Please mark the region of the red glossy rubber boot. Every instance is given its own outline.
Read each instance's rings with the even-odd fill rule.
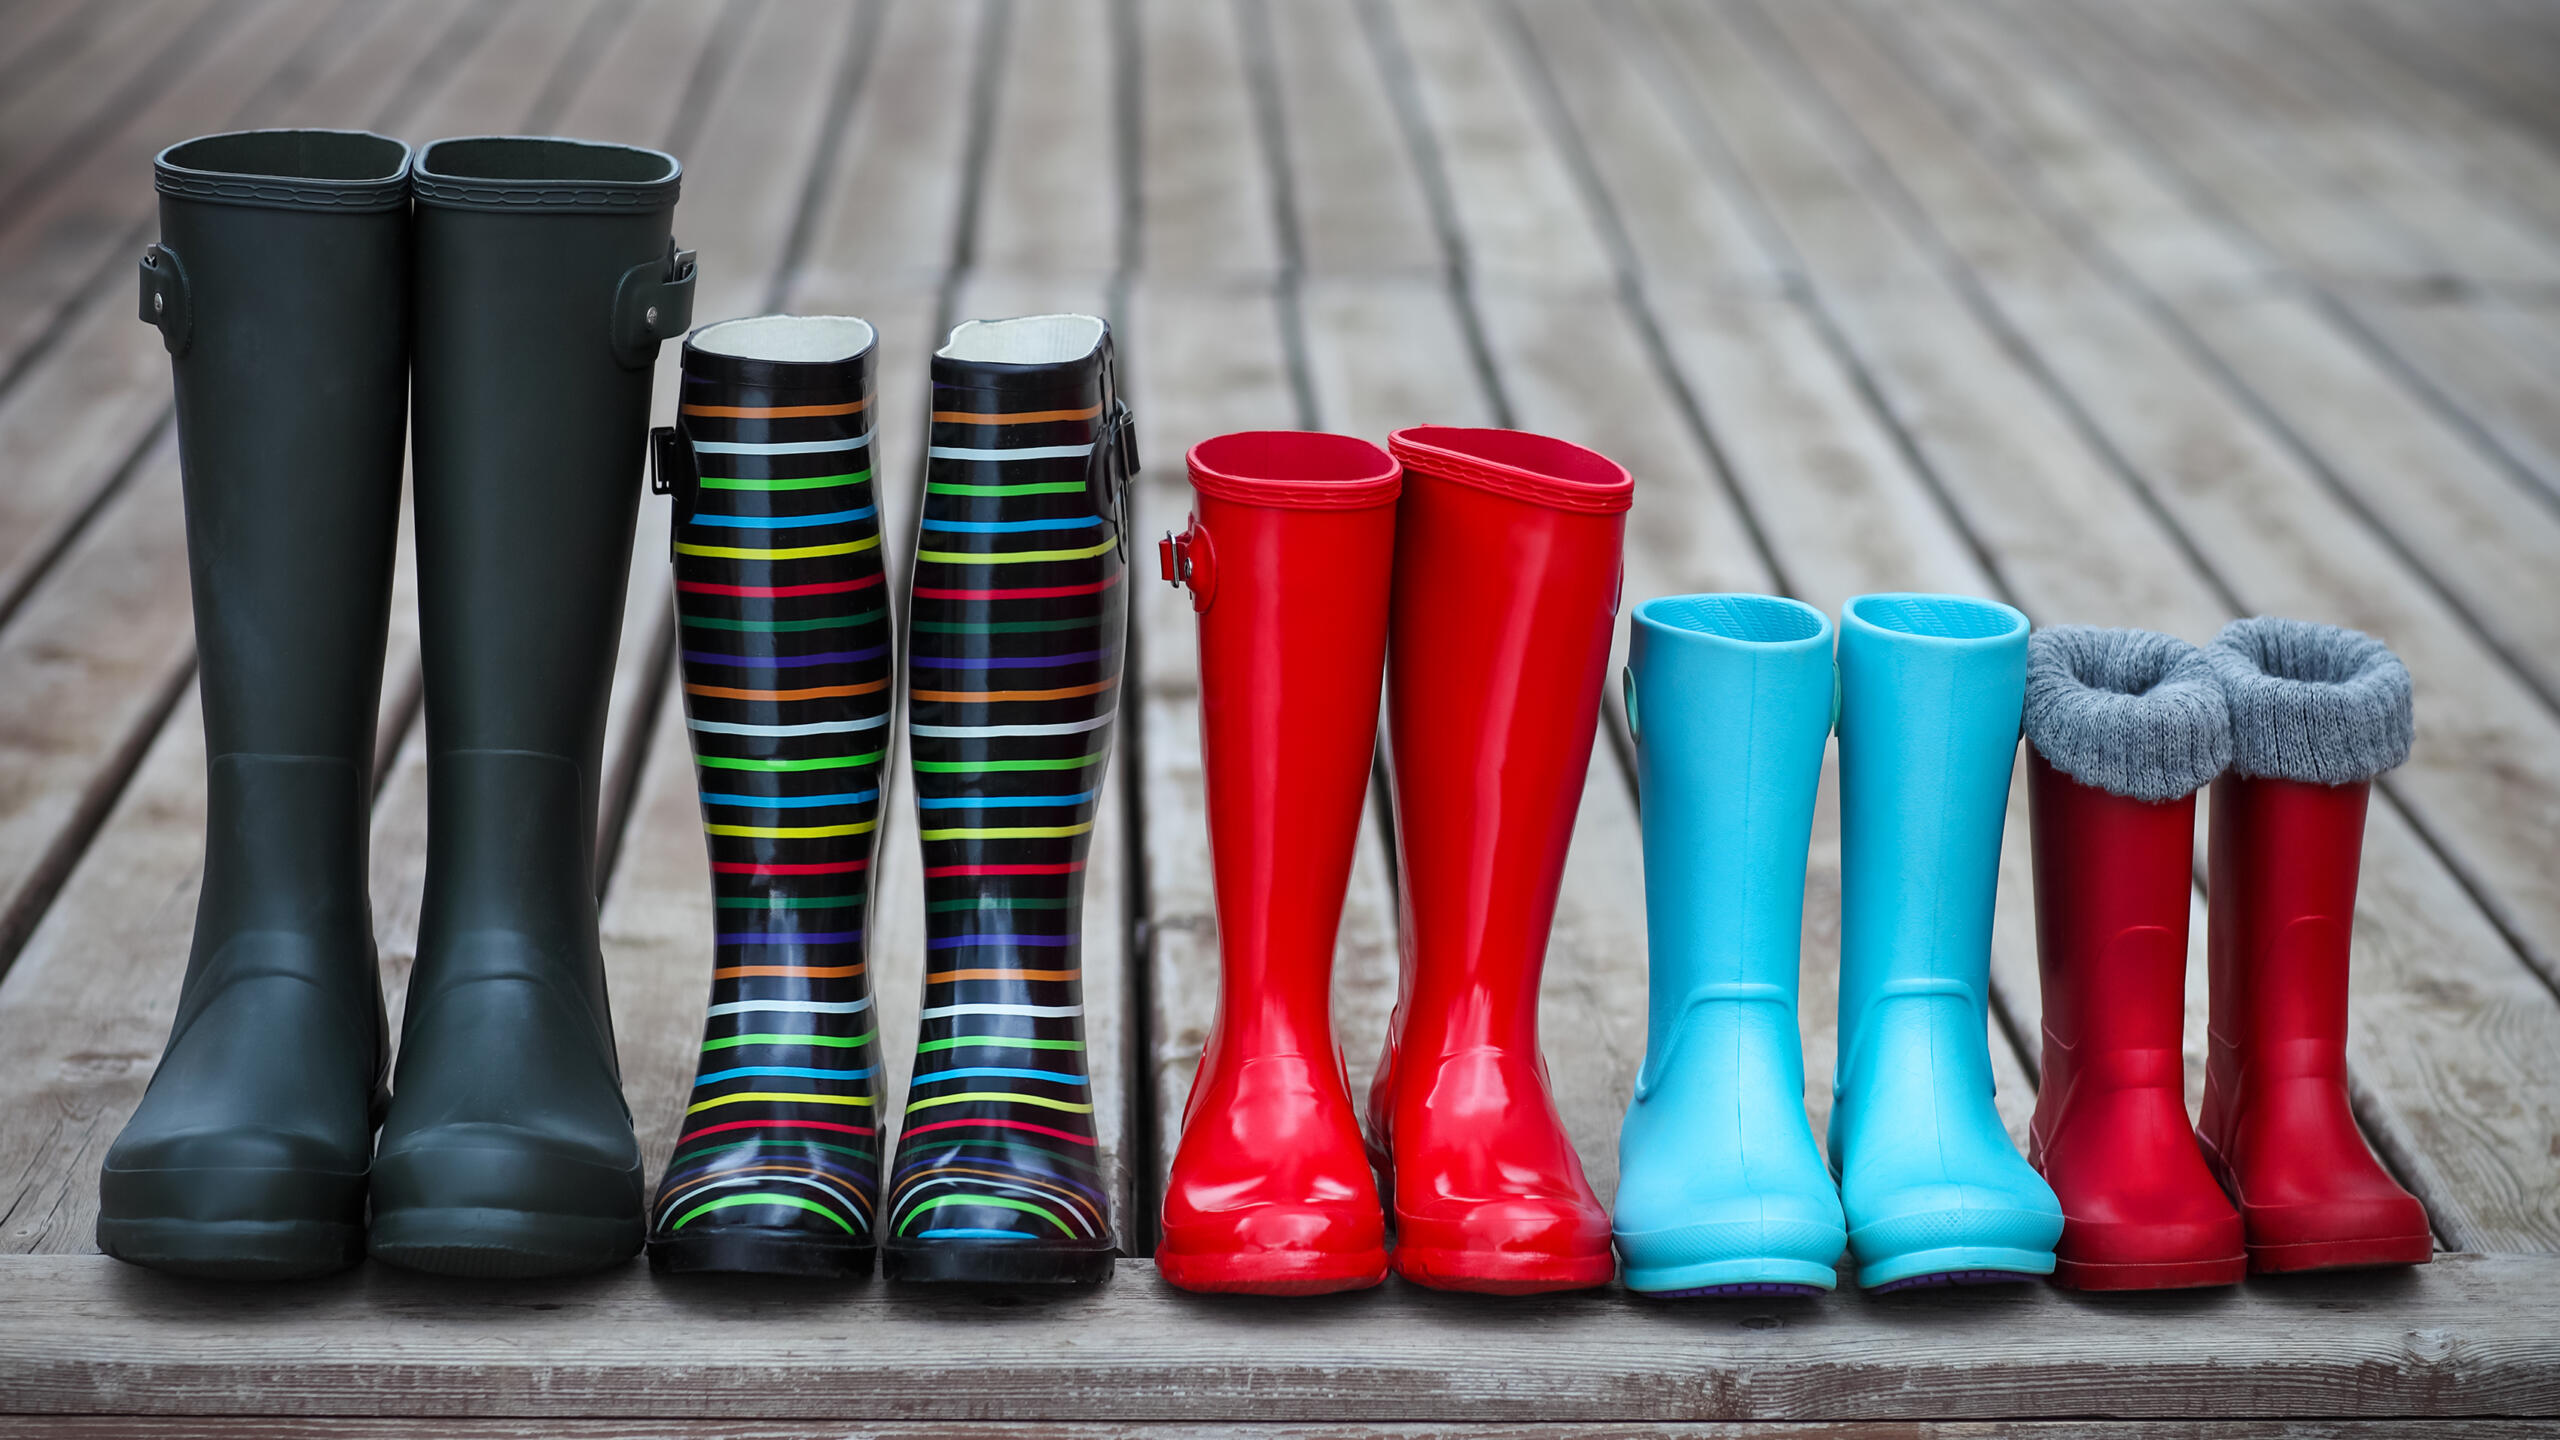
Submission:
[[[2091,1290],[2163,1289],[2235,1284],[2247,1273],[2240,1218],[2204,1163],[2184,1102],[2182,1042],[2196,791],[2226,767],[2231,747],[2222,687],[2196,646],[2155,632],[2066,625],[2032,636],[2025,716],[2043,1020],[2042,1066],[2028,1158],[2054,1188],[2066,1216],[2052,1279],[2064,1287]]]
[[[1391,1183],[1397,1273],[1432,1287],[1511,1294],[1599,1286],[1614,1274],[1608,1216],[1591,1189],[1552,1100],[1538,1043],[1538,987],[1568,844],[1589,765],[1620,583],[1622,533],[1633,484],[1622,467],[1584,448],[1522,432],[1425,426],[1394,433],[1389,448],[1406,469],[1398,520],[1388,689],[1393,788],[1400,857],[1402,967],[1398,1002],[1369,1102],[1372,1144]]]
[[[2354,901],[2371,779],[2405,759],[2411,734],[2408,673],[2379,641],[2332,627],[2262,618],[2232,622],[2208,651],[2230,699],[2235,742],[2233,771],[2214,784],[2210,805],[2208,946],[2212,992],[2208,1075],[2200,1134],[2207,1159],[2242,1213],[2251,1270],[2277,1272],[2426,1263],[2434,1248],[2424,1208],[2382,1169],[2351,1114],[2345,1072],[2348,978]]]
[[[1387,1272],[1384,1219],[1331,1025],[1329,989],[1335,942],[1374,750],[1395,538],[1399,467],[1378,447],[1350,437],[1301,432],[1249,432],[1202,441],[1188,456],[1197,499],[1188,531],[1163,543],[1165,578],[1188,587],[1199,618],[1202,734],[1221,957],[1219,1010],[1189,1097],[1165,1196],[1158,1272],[1184,1290],[1291,1295],[1373,1287]]]

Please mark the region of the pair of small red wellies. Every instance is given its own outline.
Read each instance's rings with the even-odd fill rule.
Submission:
[[[1538,985],[1570,835],[1593,745],[1620,584],[1621,540],[1633,486],[1623,467],[1581,447],[1517,431],[1423,427],[1395,432],[1386,451],[1349,437],[1299,432],[1244,432],[1201,442],[1188,456],[1196,503],[1188,530],[1164,542],[1165,577],[1188,587],[1199,619],[1202,733],[1222,964],[1220,1006],[1190,1097],[1165,1196],[1158,1268],[1173,1285],[1205,1291],[1304,1295],[1376,1285],[1389,1269],[1431,1287],[1510,1293],[1597,1286],[1613,1275],[1609,1216],[1589,1185],[1551,1097],[1537,1039]],[[1401,989],[1362,1134],[1331,1025],[1329,987],[1337,930],[1371,766],[1384,675],[1403,906]]]
[[[2345,1069],[2349,954],[2361,840],[2371,781],[2406,758],[2413,728],[2408,671],[2379,641],[2336,627],[2264,618],[2234,622],[2205,650],[2153,632],[2058,626],[2033,636],[2025,717],[2043,1007],[2043,1065],[2029,1157],[2056,1190],[2066,1216],[2054,1279],[2077,1289],[2154,1289],[2237,1283],[2246,1273],[2425,1263],[2433,1245],[2424,1209],[2378,1164],[2351,1116]],[[2183,1101],[2181,1047],[2196,792],[2211,785],[2208,891],[2209,1059],[2201,1125],[2191,1128]]]

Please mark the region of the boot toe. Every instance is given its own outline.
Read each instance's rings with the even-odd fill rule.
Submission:
[[[2244,1206],[2242,1211],[2251,1270],[2270,1272],[2427,1263],[2433,1256],[2432,1233],[2421,1203],[2404,1194],[2390,1197],[2366,1197],[2278,1206]]]
[[[375,1161],[373,1226],[369,1246],[374,1257],[409,1268],[476,1278],[508,1278],[578,1273],[624,1262],[639,1251],[645,1238],[642,1172],[635,1144],[627,1156],[598,1152],[595,1146],[540,1132],[489,1124],[459,1124],[418,1131],[388,1143]]]
[[[1187,1290],[1227,1293],[1309,1294],[1370,1287],[1383,1280],[1388,1267],[1383,1214],[1378,1208],[1271,1204],[1166,1225],[1156,1255],[1159,1271],[1168,1282]]]
[[[1432,1287],[1506,1293],[1582,1288],[1604,1284],[1616,1273],[1606,1214],[1574,1198],[1517,1197],[1441,1208],[1430,1214],[1398,1213],[1393,1265],[1398,1274]]]

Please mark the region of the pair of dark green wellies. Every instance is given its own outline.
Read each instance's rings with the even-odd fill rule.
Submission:
[[[397,1265],[469,1277],[570,1273],[627,1260],[645,1240],[643,1164],[620,1084],[596,925],[596,830],[602,738],[639,494],[655,355],[689,324],[693,261],[669,239],[680,166],[662,152],[557,139],[452,138],[422,149],[358,132],[266,131],[193,139],[157,158],[162,238],[143,258],[141,309],[172,355],[208,758],[207,854],[192,950],[166,1054],[102,1170],[98,1242],[110,1255],[158,1269],[216,1277],[282,1278],[329,1273],[370,1254]],[[368,816],[407,427],[413,448],[430,794],[430,856],[395,1076],[367,897]]]
[[[880,1265],[891,1280],[1066,1284],[1105,1280],[1114,1266],[1111,1206],[1082,1017],[1082,882],[1109,760],[1125,646],[1125,485],[1136,463],[1107,324],[1092,315],[1047,315],[960,324],[933,358],[927,474],[908,596],[904,686],[926,904],[917,1048],[894,1160],[882,1173],[890,1097],[868,955],[897,682],[873,466],[875,334],[858,317],[768,316],[710,324],[687,339],[676,426],[659,433],[661,486],[675,496],[673,558],[686,708],[716,895],[713,982],[698,1066],[654,1206],[648,1253],[658,1270],[850,1277]]]

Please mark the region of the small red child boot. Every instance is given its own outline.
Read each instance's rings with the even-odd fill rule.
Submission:
[[[1368,1104],[1372,1141],[1391,1180],[1398,1274],[1434,1288],[1516,1293],[1598,1286],[1614,1274],[1609,1218],[1590,1187],[1550,1095],[1536,1030],[1539,982],[1569,839],[1589,764],[1621,578],[1621,540],[1633,484],[1623,468],[1590,450],[1545,437],[1503,430],[1421,427],[1395,432],[1389,448],[1406,469],[1397,523],[1389,682],[1392,777],[1400,856],[1402,962],[1399,1000]]]
[[[2382,643],[2349,629],[2263,617],[2228,624],[2206,652],[2227,697],[2234,737],[2233,770],[2212,787],[2209,845],[2209,951],[2212,989],[2209,1066],[2200,1133],[2207,1160],[2241,1209],[2251,1270],[2273,1272],[2426,1263],[2433,1251],[2424,1208],[2386,1173],[2363,1140],[2350,1111],[2344,1059],[2353,906],[2370,781],[2405,760],[2413,737],[2412,688],[2407,669]]]
[[[2222,687],[2195,646],[2154,632],[2069,626],[2036,631],[2031,639],[2025,708],[2043,1018],[2042,1071],[2028,1157],[2053,1187],[2066,1216],[2052,1279],[2069,1289],[2159,1289],[2234,1284],[2246,1273],[2241,1220],[2205,1165],[2184,1104],[2181,1042],[2196,792],[2227,768],[2231,741]]]
[[[1394,460],[1367,441],[1312,432],[1250,432],[1201,441],[1188,455],[1197,500],[1188,531],[1163,543],[1166,578],[1189,588],[1199,619],[1202,733],[1221,957],[1219,1008],[1189,1099],[1165,1195],[1157,1267],[1168,1283],[1194,1291],[1308,1295],[1377,1285],[1387,1272],[1384,1220],[1331,1026],[1329,986],[1336,936],[1371,767],[1385,649],[1400,470]]]

